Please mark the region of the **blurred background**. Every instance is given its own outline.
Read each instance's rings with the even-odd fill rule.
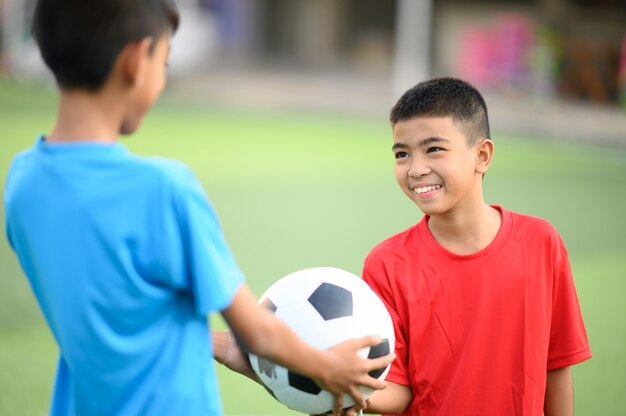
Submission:
[[[435,76],[457,76],[472,82],[484,93],[489,109],[497,155],[485,183],[487,201],[548,219],[558,227],[568,247],[594,357],[575,369],[577,415],[626,415],[626,333],[624,295],[626,291],[626,85],[626,0],[177,0],[183,23],[172,41],[168,88],[138,134],[122,142],[135,152],[176,158],[190,165],[202,181],[222,220],[225,233],[257,296],[280,277],[300,268],[325,265],[340,267],[358,274],[365,255],[377,242],[417,222],[422,214],[396,189],[387,112],[401,93],[416,83]],[[5,237],[0,240],[0,415],[45,415],[53,380],[57,350]],[[54,85],[29,34],[35,0],[0,0],[0,179],[3,183],[14,153],[33,144],[36,136],[51,129],[55,114]],[[219,370],[226,415],[275,415],[292,414],[251,382]],[[211,321],[217,328],[225,325],[217,315]]]
[[[499,0],[489,1],[441,0],[178,0],[184,24],[173,40],[170,93],[178,92],[186,98],[225,104],[345,112],[378,116],[385,113],[398,95],[419,80],[434,76],[455,75],[472,82],[490,97],[494,127],[509,131],[548,135],[559,138],[593,140],[602,144],[623,141],[625,125],[623,111],[626,106],[626,0]],[[0,70],[5,76],[27,79],[44,79],[48,76],[30,36],[30,19],[36,0],[0,0],[1,33]],[[560,123],[563,116],[569,123]]]

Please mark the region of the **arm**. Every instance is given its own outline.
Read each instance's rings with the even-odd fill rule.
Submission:
[[[571,367],[564,367],[559,369],[548,371],[547,376],[546,389],[544,407],[544,416],[574,416],[573,384]]]
[[[363,413],[376,414],[399,414],[406,411],[413,397],[410,387],[392,382],[388,382],[388,386],[383,390],[374,392],[367,400],[367,407],[363,409]],[[361,406],[353,406],[345,411],[345,416],[357,416],[362,408]]]
[[[266,310],[257,306],[255,298],[245,283],[239,289],[230,305],[222,313],[229,326],[238,334],[240,340],[248,350],[302,374],[310,376],[324,389],[332,393],[335,398],[335,409],[340,410],[344,393],[350,394],[358,404],[365,404],[358,387],[362,385],[377,390],[385,387],[387,383],[375,379],[367,374],[371,370],[384,367],[394,359],[393,354],[372,360],[361,359],[356,352],[363,347],[374,345],[380,341],[375,337],[366,337],[356,340],[349,340],[326,351],[322,351],[312,347],[300,339],[283,323]]]
[[[392,382],[388,382],[388,386],[383,390],[375,391],[369,399],[369,405],[365,410],[366,413],[382,414],[399,414],[404,412],[408,407],[413,397],[410,387]]]

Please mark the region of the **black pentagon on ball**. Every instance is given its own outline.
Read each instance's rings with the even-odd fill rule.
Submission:
[[[319,394],[322,390],[312,379],[290,371],[288,373],[288,382],[290,386],[298,390],[315,395]]]
[[[353,312],[353,301],[351,292],[344,288],[330,283],[324,282],[314,291],[308,299],[309,302],[325,320],[329,320],[344,317],[351,316]]]
[[[367,358],[372,359],[384,356],[390,353],[390,347],[388,339],[383,339],[380,343],[371,347]],[[383,366],[383,368],[370,371],[369,374],[371,377],[376,378],[380,377],[385,370],[387,368]]]

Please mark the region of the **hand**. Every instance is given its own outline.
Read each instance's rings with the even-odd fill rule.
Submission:
[[[230,331],[218,331],[212,330],[213,335],[215,358],[218,362],[230,369],[246,376],[258,382],[256,374],[251,367],[248,357],[247,352],[242,350],[238,343],[234,334]]]
[[[224,361],[224,365],[229,369],[244,375],[258,382],[258,378],[251,366],[247,352],[242,349],[233,333],[229,331],[227,350]]]
[[[363,415],[363,411],[364,409],[359,406],[356,405],[346,409],[342,409],[341,416],[361,416]],[[308,415],[311,416],[326,416],[334,414],[332,412],[328,412],[328,413],[317,415]],[[369,399],[366,399],[366,402],[368,408],[369,406]]]
[[[374,359],[362,359],[357,352],[362,348],[380,343],[380,337],[369,336],[358,339],[352,339],[344,342],[326,351],[327,356],[329,360],[324,378],[316,380],[320,387],[330,392],[334,397],[333,414],[340,415],[343,407],[343,394],[349,394],[355,402],[355,408],[362,409],[367,408],[367,403],[358,387],[363,386],[376,390],[380,390],[386,388],[386,382],[371,377],[368,373],[373,370],[383,368],[390,364],[395,357],[394,353]]]
[[[370,400],[366,398],[366,405],[365,407],[361,407],[357,405],[355,405],[349,408],[344,411],[345,416],[362,416],[363,414],[363,410],[365,410],[368,406],[369,408]]]

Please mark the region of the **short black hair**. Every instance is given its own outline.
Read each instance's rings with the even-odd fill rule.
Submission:
[[[421,82],[404,93],[391,110],[390,115],[390,120],[393,126],[398,122],[420,116],[437,117],[450,117],[455,121],[460,122],[470,144],[474,143],[479,137],[490,138],[490,132],[487,108],[484,98],[476,88],[463,80],[447,77],[443,77]]]
[[[36,6],[32,29],[43,59],[54,75],[60,88],[82,88],[93,91],[99,90],[108,77],[115,61],[124,47],[131,42],[138,41],[145,37],[152,37],[156,40],[170,31],[175,32],[179,23],[179,15],[173,0],[39,0]]]

